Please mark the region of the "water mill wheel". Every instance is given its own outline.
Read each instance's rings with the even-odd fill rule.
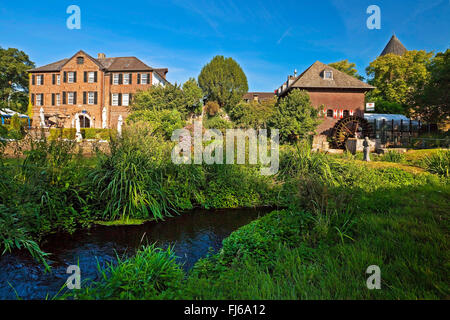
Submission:
[[[341,149],[345,147],[345,144],[348,138],[357,138],[362,139],[367,136],[370,136],[371,132],[371,127],[368,121],[362,117],[356,116],[347,116],[336,123],[332,131],[332,140],[335,147]]]

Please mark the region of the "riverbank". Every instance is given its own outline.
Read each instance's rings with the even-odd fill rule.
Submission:
[[[449,273],[448,259],[450,196],[449,179],[424,172],[404,170],[403,166],[367,166],[355,161],[344,161],[321,155],[300,155],[295,166],[284,166],[280,176],[285,178],[282,193],[289,201],[288,208],[268,215],[240,228],[223,241],[223,247],[219,252],[197,262],[191,272],[181,277],[172,252],[149,248],[143,249],[142,253],[114,267],[103,270],[105,278],[84,288],[77,292],[77,299],[105,298],[114,299],[130,297],[141,299],[169,298],[174,299],[447,299],[450,291],[447,281]],[[151,270],[170,270],[164,277],[157,277],[150,281],[144,291],[131,286],[124,291],[123,285],[148,277]],[[381,271],[381,290],[369,290],[366,283],[368,276],[366,269],[372,265],[379,266]],[[167,269],[163,269],[153,266],[146,270],[141,268],[143,261],[153,261],[157,257],[168,265]],[[132,276],[123,278],[124,273]]]

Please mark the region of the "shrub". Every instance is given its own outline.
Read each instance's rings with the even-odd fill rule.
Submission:
[[[176,110],[152,110],[146,109],[144,110],[139,110],[132,113],[128,116],[127,121],[129,123],[136,123],[140,121],[144,122],[153,129],[153,134],[162,136],[167,139],[170,139],[174,130],[184,128],[185,122],[182,118],[182,114]]]
[[[220,108],[219,104],[217,102],[213,101],[208,101],[205,106],[205,111],[208,116],[213,117],[219,112]]]
[[[229,121],[217,115],[218,116],[211,117],[204,121],[204,127],[208,129],[216,129],[220,130],[229,129],[233,128],[233,124]]]
[[[427,156],[424,161],[427,170],[432,173],[435,174],[441,175],[445,177],[449,177],[450,161],[450,151],[448,150],[439,150],[439,151],[430,156]]]
[[[405,161],[405,155],[402,153],[390,150],[382,156],[380,158],[381,161],[392,162],[396,163],[400,163]]]

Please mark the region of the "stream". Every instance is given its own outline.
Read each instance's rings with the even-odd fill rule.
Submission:
[[[73,235],[62,233],[49,236],[42,242],[41,247],[44,251],[51,254],[50,258],[51,272],[45,272],[44,266],[36,262],[26,250],[16,251],[0,256],[0,299],[41,299],[52,298],[62,287],[70,275],[66,272],[68,265],[79,265],[81,272],[81,281],[87,280],[99,280],[97,262],[103,267],[109,262],[116,262],[116,254],[120,257],[133,255],[141,245],[156,243],[158,247],[165,248],[172,245],[178,261],[187,272],[201,258],[205,257],[211,248],[216,252],[221,248],[223,239],[240,227],[247,224],[271,211],[270,207],[253,209],[195,210],[186,212],[161,222],[148,222],[142,225],[120,226],[104,226],[96,225],[89,229],[76,231]]]

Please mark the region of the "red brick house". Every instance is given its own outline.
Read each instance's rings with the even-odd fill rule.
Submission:
[[[37,127],[40,123],[40,109],[44,111],[46,125],[53,125],[57,123],[64,127],[75,127],[76,116],[80,118],[81,127],[105,128],[116,128],[119,114],[125,119],[129,111],[128,107],[134,93],[140,90],[144,90],[155,85],[163,85],[167,84],[166,75],[169,69],[157,69],[150,67],[135,57],[114,57],[108,58],[103,54],[98,54],[97,60],[81,50],[70,58],[61,60],[47,65],[30,70],[30,98],[33,109],[33,126]],[[105,109],[106,117],[102,119]]]
[[[289,76],[287,81],[276,91],[278,97],[284,97],[292,90],[303,90],[308,91],[312,104],[316,107],[324,106],[320,111],[320,116],[323,120],[316,131],[320,135],[330,135],[332,129],[337,121],[348,115],[364,116],[365,98],[365,94],[374,88],[374,87],[347,74],[318,61],[298,76]]]

